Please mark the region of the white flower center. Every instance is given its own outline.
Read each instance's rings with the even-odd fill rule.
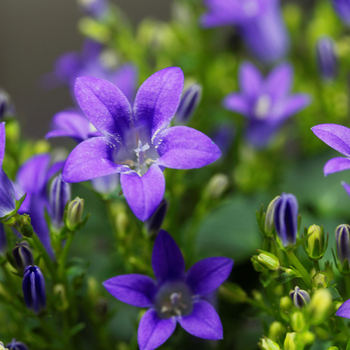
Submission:
[[[272,102],[270,96],[265,94],[266,95],[261,95],[258,99],[255,105],[254,112],[255,115],[257,119],[265,119],[267,116],[270,110]]]

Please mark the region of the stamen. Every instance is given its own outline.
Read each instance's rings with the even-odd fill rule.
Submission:
[[[264,119],[267,115],[269,113],[272,101],[269,95],[263,95],[259,97],[255,105],[254,113],[258,119]]]

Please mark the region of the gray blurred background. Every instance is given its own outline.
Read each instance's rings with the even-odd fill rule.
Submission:
[[[39,85],[39,78],[52,70],[54,61],[63,53],[74,50],[80,50],[84,39],[78,32],[77,27],[78,19],[83,16],[75,0],[0,0],[0,86],[10,94],[14,102],[17,114],[22,126],[22,131],[25,136],[33,138],[42,138],[48,130],[52,116],[64,108],[72,106],[72,102],[67,88],[60,88],[45,92]],[[169,20],[172,0],[109,0],[119,6],[135,25],[145,17],[150,17],[163,20]]]

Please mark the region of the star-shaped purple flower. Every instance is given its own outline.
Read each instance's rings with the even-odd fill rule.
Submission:
[[[207,28],[226,25],[236,25],[247,46],[255,56],[264,62],[271,63],[283,58],[286,54],[289,46],[289,40],[286,28],[280,10],[279,0],[204,0],[204,3],[208,9],[208,13],[204,14],[201,19],[202,26]]]
[[[329,146],[333,148],[344,155],[346,157],[338,157],[330,159],[324,166],[324,175],[326,176],[332,173],[350,169],[350,129],[344,126],[339,125],[335,124],[322,124],[312,127],[311,129],[317,137]],[[345,185],[345,189],[347,189]]]
[[[185,126],[168,127],[177,109],[183,87],[183,74],[180,68],[172,67],[159,71],[146,80],[138,90],[133,108],[123,93],[114,85],[104,80],[91,77],[82,77],[77,79],[75,90],[77,100],[81,108],[89,120],[104,136],[91,138],[81,143],[75,147],[68,157],[63,170],[63,179],[67,182],[77,182],[89,180],[98,177],[117,173],[121,174],[120,179],[123,192],[131,209],[140,220],[145,221],[153,214],[163,198],[165,187],[165,180],[162,172],[165,167],[179,169],[189,169],[202,167],[218,159],[221,153],[218,147],[207,136],[196,130]]]
[[[223,101],[224,107],[228,109],[243,115],[248,118],[248,125],[246,131],[246,139],[253,145],[260,148],[265,147],[286,120],[310,104],[310,96],[306,94],[300,94],[290,95],[290,91],[292,83],[293,73],[292,65],[286,64],[282,64],[273,69],[268,76],[264,79],[259,70],[251,63],[245,62],[240,66],[239,73],[239,81],[241,92],[229,94]]]
[[[155,240],[152,256],[152,266],[156,281],[147,276],[136,274],[123,275],[111,278],[103,283],[105,288],[117,299],[128,304],[139,307],[149,308],[140,321],[138,332],[138,339],[140,350],[152,350],[158,347],[166,341],[174,331],[177,321],[188,333],[201,338],[214,340],[223,338],[223,331],[220,319],[213,306],[202,298],[213,292],[228,278],[233,266],[233,260],[225,257],[216,257],[204,259],[196,263],[185,274],[185,263],[181,251],[172,237],[166,231],[161,230]]]

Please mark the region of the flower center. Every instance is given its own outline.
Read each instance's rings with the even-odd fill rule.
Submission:
[[[173,317],[178,317],[185,316],[191,314],[193,307],[192,295],[190,289],[185,283],[181,282],[173,282],[162,285],[156,296],[156,300],[155,304],[157,312],[159,318],[163,319],[167,319]]]
[[[255,105],[254,112],[256,118],[261,119],[265,119],[267,116],[270,110],[272,102],[270,96],[265,94],[266,95],[261,95],[258,99]]]

